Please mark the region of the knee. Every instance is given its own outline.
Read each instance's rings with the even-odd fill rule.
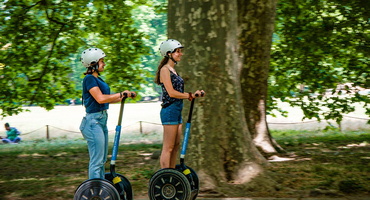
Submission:
[[[167,145],[164,149],[163,147],[163,151],[165,151],[169,153],[171,153],[175,151],[179,148],[179,144],[176,143],[172,145]]]

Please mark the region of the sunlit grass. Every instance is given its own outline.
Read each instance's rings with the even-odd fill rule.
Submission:
[[[369,194],[370,190],[370,144],[370,134],[365,131],[342,132],[336,131],[271,131],[272,135],[276,140],[287,152],[278,156],[293,158],[293,160],[282,162],[272,162],[267,168],[268,173],[277,184],[275,192],[259,191],[250,191],[249,194],[254,194],[261,197],[338,197]],[[76,188],[87,178],[88,154],[86,141],[82,139],[75,139],[57,138],[59,139],[45,140],[25,141],[17,145],[0,145],[0,157],[2,169],[0,171],[0,190],[4,193],[3,199],[20,199],[24,200],[39,199],[72,199]],[[158,160],[149,158],[152,153],[160,150],[162,144],[125,144],[120,146],[120,152],[117,162],[117,172],[123,175],[130,180],[136,198],[147,198],[148,182],[158,165]],[[109,163],[107,163],[105,171],[109,171]]]

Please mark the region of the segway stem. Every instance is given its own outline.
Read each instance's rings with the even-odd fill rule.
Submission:
[[[192,99],[190,108],[188,118],[187,123],[191,123],[193,109],[195,100],[195,99],[196,98]]]
[[[121,130],[122,116],[124,105],[124,103],[127,97],[127,95],[125,95],[125,96],[121,101],[120,112],[119,116],[118,125],[116,127],[115,131],[115,135],[113,147],[112,152],[112,156],[110,164],[113,165],[115,165],[116,159],[117,158],[118,150],[120,139]],[[112,174],[114,173],[111,170]],[[112,167],[111,168],[112,170]]]
[[[194,106],[195,98],[193,99],[192,99],[190,108],[188,118],[186,125],[184,136],[184,140],[182,144],[182,147],[180,157],[180,164],[182,164],[184,163],[184,159],[185,157],[188,144],[188,142],[190,135],[191,122],[193,110]],[[196,94],[196,97],[198,97],[200,95]],[[204,94],[202,93],[201,95],[203,96]]]
[[[116,127],[115,132],[116,130],[115,135],[114,142],[112,152],[112,157],[110,163],[110,171],[114,178],[115,177],[116,177],[115,169],[115,165],[117,157],[119,144],[120,140],[121,128],[123,111],[124,107],[125,100],[126,100],[128,96],[127,93],[124,93],[124,95],[121,101],[119,117],[118,121],[118,125]],[[132,92],[131,97],[133,97],[136,95],[133,93]]]

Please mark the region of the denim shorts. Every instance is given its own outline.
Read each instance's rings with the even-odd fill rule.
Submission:
[[[161,109],[160,116],[162,124],[163,125],[173,125],[182,124],[182,116],[183,102],[182,100],[180,101],[176,101],[174,102],[170,105],[166,107]]]

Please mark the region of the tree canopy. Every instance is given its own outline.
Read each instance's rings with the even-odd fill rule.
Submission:
[[[359,91],[370,87],[369,70],[370,36],[369,21],[369,3],[363,0],[353,1],[325,0],[327,1],[283,0],[278,4],[274,42],[272,48],[272,54],[269,87],[270,109],[276,109],[276,99],[288,102],[293,106],[299,106],[303,111],[306,118],[315,118],[319,120],[335,119],[339,124],[342,119],[343,115],[354,110],[353,103],[358,102],[363,102],[370,116],[370,100],[368,94],[362,95]]]
[[[37,105],[51,110],[57,103],[62,103],[68,98],[78,97],[81,95],[76,90],[76,83],[80,85],[81,74],[85,70],[79,62],[81,52],[85,49],[91,47],[97,47],[103,49],[107,55],[106,81],[110,84],[113,91],[119,91],[130,88],[130,90],[140,89],[140,85],[147,74],[139,65],[141,55],[148,52],[148,48],[143,43],[142,39],[144,35],[135,28],[131,13],[132,9],[144,3],[139,1],[135,2],[129,1],[91,1],[87,0],[75,1],[35,0],[16,1],[10,0],[0,3],[0,47],[1,65],[0,74],[1,94],[0,107],[3,116],[17,114],[23,110],[22,105]]]

